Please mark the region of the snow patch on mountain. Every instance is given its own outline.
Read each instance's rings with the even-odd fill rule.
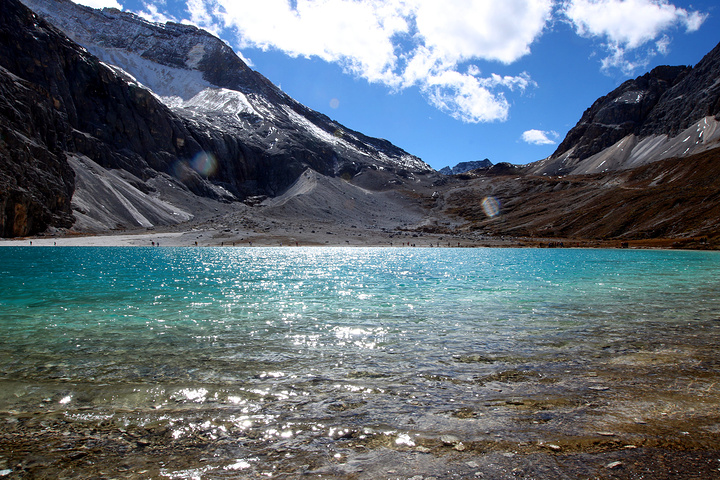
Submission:
[[[242,114],[247,114],[262,117],[260,115],[246,95],[238,91],[221,88],[206,88],[190,99],[182,103],[180,107],[186,109],[191,109],[206,113],[218,113],[233,116],[238,116]]]
[[[158,24],[112,9],[95,10],[71,3],[42,0],[22,0],[26,5],[37,13],[49,19],[70,37],[104,62],[118,66],[161,98],[179,97],[187,101],[206,88],[213,86],[197,68],[204,58],[210,45],[221,40],[191,26],[176,24]],[[146,56],[163,57],[162,61],[150,61]],[[173,52],[167,50],[168,44],[172,44]]]
[[[285,104],[282,109],[288,116],[292,122],[297,124],[320,141],[337,147],[341,147],[355,152],[363,156],[372,156],[376,158],[386,165],[390,165],[412,170],[423,171],[432,171],[433,169],[420,159],[412,155],[406,154],[399,157],[391,157],[381,150],[377,149],[371,152],[362,150],[345,139],[349,139],[360,142],[352,133],[339,126],[331,133],[325,130],[298,113]]]
[[[429,172],[434,170],[429,165],[417,157],[407,154],[397,158],[391,158],[380,150],[378,153],[381,159],[390,164],[395,164],[403,168],[410,170],[415,170],[423,172]]]
[[[120,49],[108,48],[103,48],[96,45],[89,45],[88,50],[104,62],[115,66],[134,78],[138,82],[152,91],[165,103],[170,106],[174,105],[178,98],[186,101],[191,99],[204,90],[213,86],[203,78],[202,72],[195,70],[176,68],[164,65],[148,60],[137,54]]]
[[[329,133],[313,123],[305,117],[296,112],[290,107],[283,104],[282,109],[292,121],[296,123],[316,138],[326,143],[337,146],[341,145],[346,148],[354,150],[361,154],[365,154],[349,143],[343,140],[342,137],[344,133],[340,128],[333,133]]]
[[[624,93],[619,97],[614,100],[615,103],[632,104],[639,104],[646,94],[646,92],[642,91],[636,91],[632,90],[634,91],[629,91]]]

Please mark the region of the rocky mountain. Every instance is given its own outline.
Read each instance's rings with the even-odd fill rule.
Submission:
[[[451,168],[452,167],[447,166],[438,171],[440,174],[447,175],[455,175],[464,173],[473,170],[481,168],[488,168],[493,165],[488,158],[478,161],[461,162]]]
[[[578,124],[570,130],[563,141],[551,156],[530,166],[529,173],[550,175],[595,173],[632,168],[667,158],[688,156],[720,145],[720,43],[694,67],[678,66],[661,66],[644,75],[625,82],[607,95],[600,98],[584,112]]]
[[[352,180],[363,172],[364,187],[394,188],[413,176],[434,172],[427,164],[385,140],[367,137],[299,104],[246,65],[222,41],[195,27],[175,24],[158,25],[113,9],[95,10],[64,0],[25,1],[36,13],[14,0],[3,0],[0,30],[0,83],[3,89],[1,109],[3,134],[0,201],[2,236],[26,235],[73,224],[81,230],[155,226],[183,222],[207,210],[205,200],[229,202],[276,196],[286,191],[308,168],[326,176]]]
[[[65,227],[73,224],[71,201],[74,188],[74,174],[64,155],[65,146],[73,140],[74,132],[70,123],[77,120],[77,111],[62,108],[63,100],[73,95],[70,85],[65,82],[53,82],[53,86],[47,89],[49,79],[64,75],[63,66],[69,67],[79,74],[92,68],[91,64],[81,65],[83,55],[78,47],[66,41],[46,25],[38,25],[36,17],[29,10],[10,0],[0,10],[0,166],[0,236],[9,237],[42,231],[50,225]],[[21,50],[28,45],[38,46],[38,56],[33,56]],[[65,63],[72,55],[78,60],[73,66]]]

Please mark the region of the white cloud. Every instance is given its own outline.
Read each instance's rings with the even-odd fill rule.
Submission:
[[[123,9],[123,6],[115,0],[73,0],[74,3],[90,7],[99,9],[106,8],[115,8],[121,10]]]
[[[175,18],[160,12],[157,5],[144,2],[143,5],[145,9],[144,11],[138,12],[139,16],[151,22],[160,23],[175,22],[179,21]]]
[[[396,90],[417,87],[424,93],[430,103],[452,116],[466,122],[502,121],[508,118],[510,103],[505,96],[510,92],[521,92],[536,85],[525,72],[508,76],[481,72],[478,62],[488,71],[496,63],[510,65],[529,53],[532,45],[552,21],[559,19],[569,22],[579,35],[598,40],[605,53],[601,60],[602,70],[618,69],[627,74],[644,67],[654,55],[666,55],[670,46],[669,31],[680,28],[690,33],[700,28],[708,14],[676,7],[667,0],[456,0],[449,2],[426,0],[185,0],[189,17],[180,21],[203,27],[220,38],[235,35],[237,51],[250,47],[281,51],[290,56],[315,57],[341,65],[348,73]],[[144,3],[143,17],[155,21],[175,20],[157,8],[165,0],[149,1]],[[80,3],[121,8],[117,0],[74,0]]]
[[[535,145],[552,145],[557,143],[558,133],[554,131],[545,131],[534,129],[526,131],[522,134],[522,140],[527,143]]]
[[[264,49],[278,49],[291,56],[318,57],[326,61],[342,63],[347,70],[372,82],[382,82],[395,86],[399,85],[399,77],[393,73],[396,61],[395,48],[392,39],[395,35],[407,32],[408,25],[394,7],[394,2],[373,1],[369,2],[359,2],[352,0],[326,0],[320,1],[298,0],[296,8],[292,8],[286,0],[266,0],[262,2],[227,0],[218,0],[214,12],[226,28],[237,30],[239,47],[258,47]]]
[[[417,0],[411,11],[415,18],[418,36],[423,39],[423,43],[439,61],[453,64],[466,59],[476,58],[499,61],[508,64],[517,60],[530,52],[530,46],[542,32],[551,14],[552,0],[504,0],[500,2],[477,0],[455,0],[451,2],[439,2],[435,0]]]
[[[655,42],[655,47],[658,53],[662,55],[667,55],[667,54],[669,50],[669,45],[671,41],[669,37],[667,35],[663,35],[660,39]]]
[[[450,70],[446,70],[438,75],[426,78],[422,88],[428,97],[432,105],[459,120],[472,123],[493,121],[497,120],[504,121],[508,118],[509,104],[502,93],[495,94],[482,85],[481,81],[475,77]]]
[[[518,90],[524,91],[527,87],[535,84],[526,73],[516,76],[501,76],[494,74],[487,78],[478,78],[470,74],[463,74],[453,70],[445,70],[436,75],[431,75],[423,80],[421,88],[428,97],[431,104],[455,118],[464,122],[471,123],[503,121],[508,118],[510,105],[502,92],[496,93],[496,88],[504,88],[511,91]]]
[[[520,91],[533,84],[525,73],[515,76],[490,75],[482,78],[478,67],[468,63],[479,61],[511,64],[530,52],[530,46],[542,33],[551,16],[553,0],[506,0],[499,2],[484,0],[455,0],[451,3],[432,0],[299,0],[291,2],[287,0],[188,0],[190,22],[217,32],[219,27],[236,31],[238,48],[278,49],[292,56],[315,57],[342,65],[345,70],[370,82],[382,83],[396,90],[418,86],[431,103],[454,117],[467,122],[481,122],[507,119],[509,104],[505,97],[507,91]]]
[[[609,55],[602,60],[603,68],[615,67],[629,73],[640,67],[645,66],[650,58],[658,53],[662,54],[667,52],[669,41],[664,32],[672,28],[683,27],[687,33],[696,31],[707,18],[707,14],[676,7],[665,0],[568,0],[563,4],[562,12],[574,27],[579,36],[601,38]],[[653,47],[638,53],[638,49],[653,43]]]
[[[215,17],[212,11],[213,7],[212,2],[208,2],[204,0],[187,0],[187,9],[190,14],[190,18],[182,21],[185,23],[195,25],[212,33],[219,37],[223,27],[219,21]]]

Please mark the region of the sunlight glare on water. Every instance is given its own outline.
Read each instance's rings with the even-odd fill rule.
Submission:
[[[388,438],[391,445],[410,448],[426,436],[439,436],[459,427],[446,412],[468,411],[504,389],[491,389],[487,382],[539,378],[558,372],[598,369],[598,362],[635,360],[653,349],[673,355],[682,348],[654,347],[692,331],[700,352],[704,334],[716,336],[720,307],[720,257],[716,253],[604,250],[257,248],[5,248],[0,269],[0,369],[0,411],[22,410],[43,404],[76,420],[113,421],[124,425],[165,423],[178,442],[201,434],[217,440],[234,433],[305,449],[324,448],[318,438]],[[232,472],[256,468],[250,457],[238,457],[224,467]],[[412,423],[397,428],[398,417]]]

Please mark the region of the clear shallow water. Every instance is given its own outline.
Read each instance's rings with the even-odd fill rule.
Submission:
[[[584,422],[573,422],[579,391],[601,391],[615,380],[601,372],[618,365],[628,375],[651,374],[670,391],[667,381],[685,375],[689,383],[713,393],[712,381],[697,372],[716,368],[720,320],[720,257],[717,253],[619,250],[250,248],[11,248],[0,249],[0,410],[12,419],[29,412],[125,432],[130,428],[142,428],[145,436],[162,435],[164,445],[192,443],[200,437],[223,447],[212,468],[198,464],[166,465],[159,475],[215,475],[228,471],[259,475],[283,464],[288,472],[311,469],[327,475],[318,456],[343,465],[341,474],[358,474],[368,467],[347,452],[347,442],[401,451],[434,444],[450,433],[466,443],[502,436],[509,441],[546,441],[549,433],[580,435]],[[537,406],[539,398],[566,398],[553,428],[517,429],[517,406]],[[257,459],[280,446],[292,454],[267,466]],[[622,404],[635,421],[646,406]],[[692,407],[702,411],[704,399]]]

